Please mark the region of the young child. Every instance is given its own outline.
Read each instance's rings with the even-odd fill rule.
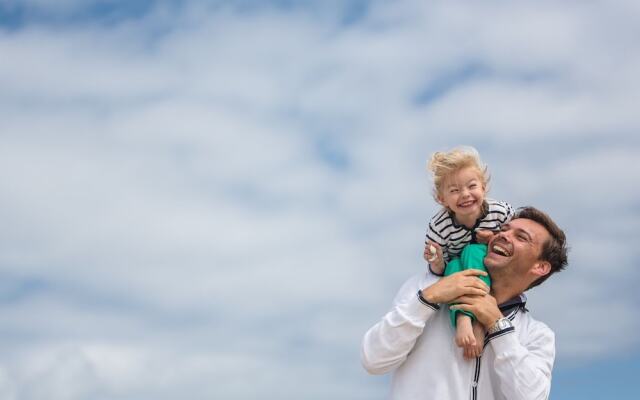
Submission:
[[[424,257],[429,263],[429,270],[436,275],[448,275],[464,269],[474,268],[486,271],[483,262],[486,252],[486,242],[491,235],[481,230],[495,231],[511,219],[514,213],[513,208],[507,203],[494,200],[485,197],[490,179],[487,168],[481,161],[477,151],[471,147],[459,147],[447,152],[436,152],[429,161],[429,169],[432,173],[434,186],[433,193],[435,200],[444,207],[430,219],[427,232]],[[473,314],[454,309],[451,313],[452,324],[456,327],[455,343],[462,348],[466,358],[478,357],[483,349],[485,332],[481,325],[475,321]],[[485,283],[490,284],[488,276],[481,276]]]

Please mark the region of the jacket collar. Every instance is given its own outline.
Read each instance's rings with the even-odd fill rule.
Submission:
[[[503,315],[506,316],[511,313],[515,309],[523,309],[524,311],[528,311],[525,306],[526,304],[527,298],[525,294],[520,294],[503,303],[498,306]]]

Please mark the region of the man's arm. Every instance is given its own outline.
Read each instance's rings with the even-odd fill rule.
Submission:
[[[363,367],[371,374],[383,374],[395,369],[403,363],[415,344],[416,340],[422,333],[428,319],[437,312],[439,305],[430,303],[419,297],[418,289],[419,285],[416,279],[410,279],[402,288],[397,295],[392,308],[378,323],[368,330],[364,337],[361,352],[361,359]]]
[[[499,388],[505,398],[512,400],[542,400],[548,398],[551,384],[551,375],[555,354],[555,342],[553,332],[543,324],[537,322],[528,327],[527,342],[521,343],[514,327],[509,327],[488,335],[489,344],[493,348],[495,355],[494,366],[500,382]],[[502,316],[493,297],[489,296],[463,296],[456,300],[459,303],[451,308],[472,311],[481,323],[489,330],[494,324]]]
[[[508,332],[502,335],[498,335],[490,339],[489,343],[493,348],[495,355],[495,371],[499,378],[501,392],[504,394],[505,398],[517,400],[543,400],[548,398],[551,386],[551,376],[555,354],[555,340],[553,332],[542,324],[531,326],[527,343],[521,344],[515,331]]]
[[[465,294],[474,294],[479,295],[488,293],[489,289],[487,285],[475,276],[486,273],[476,270],[468,270],[437,280],[431,275],[427,275],[428,282],[419,282],[419,277],[415,277],[406,282],[397,295],[392,309],[375,325],[366,333],[362,343],[361,360],[364,367],[371,374],[384,374],[400,366],[406,359],[426,325],[429,318],[437,312],[440,303],[446,303]],[[423,289],[418,291],[422,284]]]

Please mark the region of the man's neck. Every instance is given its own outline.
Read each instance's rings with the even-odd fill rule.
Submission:
[[[491,286],[491,295],[495,298],[498,305],[502,304],[515,297],[516,296],[521,294],[525,290],[521,290],[517,285],[512,284],[507,281],[500,281],[496,282],[494,279]]]

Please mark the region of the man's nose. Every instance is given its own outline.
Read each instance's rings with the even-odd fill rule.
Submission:
[[[494,237],[494,240],[501,240],[508,241],[507,234],[507,232],[501,230],[496,233]]]

